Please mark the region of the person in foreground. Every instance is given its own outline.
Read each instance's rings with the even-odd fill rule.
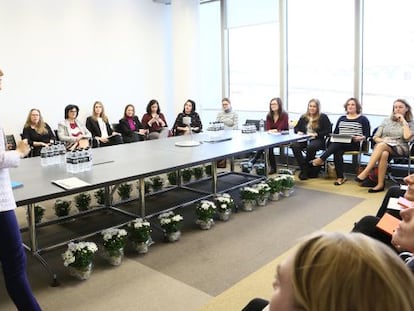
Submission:
[[[393,110],[391,116],[383,121],[374,134],[373,139],[376,144],[367,166],[355,179],[356,181],[361,183],[368,177],[370,172],[376,165],[378,162],[378,181],[376,186],[368,190],[369,193],[374,193],[384,191],[385,187],[385,178],[388,165],[389,156],[404,156],[408,157],[410,151],[408,144],[414,133],[414,123],[410,105],[404,99],[397,99],[393,104]]]
[[[410,271],[393,251],[381,243],[362,234],[356,233],[319,233],[310,237],[300,245],[294,255],[289,257],[277,267],[276,275],[273,284],[273,294],[268,305],[263,307],[264,300],[252,300],[242,311],[266,310],[273,311],[298,311],[302,310],[311,311],[363,311],[374,310],[378,311],[401,310],[405,311],[414,310],[414,296],[412,292],[414,284],[414,278]]]
[[[17,143],[16,151],[5,151],[4,130],[0,127],[0,196],[1,200],[0,209],[0,260],[6,286],[8,293],[18,310],[27,311],[32,311],[41,310],[39,305],[34,296],[30,287],[26,273],[26,257],[22,242],[21,235],[15,213],[16,206],[11,185],[8,168],[18,166],[20,159],[27,155],[30,150],[29,145],[23,140]],[[0,91],[3,73],[0,68]]]

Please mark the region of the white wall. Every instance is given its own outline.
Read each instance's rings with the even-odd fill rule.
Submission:
[[[18,138],[30,108],[39,108],[47,121],[53,129],[64,116],[64,107],[69,104],[77,104],[80,108],[80,118],[83,122],[91,112],[93,102],[100,99],[103,103],[111,122],[116,122],[121,118],[126,104],[134,104],[138,115],[141,117],[149,100],[154,98],[158,100],[171,126],[175,118],[175,107],[171,100],[172,91],[168,82],[171,75],[171,7],[148,0],[36,0],[0,0],[0,65],[5,75],[3,79],[3,89],[0,95],[2,110],[0,121],[6,133],[12,133]]]

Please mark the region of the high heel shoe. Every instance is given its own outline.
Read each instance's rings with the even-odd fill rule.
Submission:
[[[363,179],[360,179],[357,175],[354,179],[356,182],[361,183],[365,181],[366,179],[367,178]]]
[[[325,163],[324,162],[323,160],[319,158],[316,158],[312,160],[311,159],[310,164],[313,166],[321,166]]]

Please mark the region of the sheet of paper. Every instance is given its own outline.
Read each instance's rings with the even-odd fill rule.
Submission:
[[[52,183],[67,190],[72,189],[78,188],[80,187],[89,186],[90,184],[76,177],[72,177],[68,178],[59,180],[53,180]]]

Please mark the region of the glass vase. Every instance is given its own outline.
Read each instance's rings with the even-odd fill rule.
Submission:
[[[87,266],[82,268],[69,266],[67,268],[69,275],[70,275],[78,279],[79,280],[86,280],[90,278],[92,271],[93,266],[91,261]]]
[[[148,240],[144,242],[136,241],[132,241],[132,247],[136,252],[140,254],[144,254],[148,252],[149,251],[149,247],[150,245],[149,240]]]
[[[167,232],[165,233],[165,237],[166,241],[171,242],[175,242],[179,240],[181,236],[181,231],[176,231],[172,232]]]
[[[242,209],[243,211],[247,211],[249,212],[253,211],[255,204],[256,203],[252,200],[243,200],[242,203]]]
[[[206,220],[197,219],[196,222],[196,224],[198,224],[200,228],[200,229],[205,230],[210,230],[211,228],[214,224],[214,220],[211,218],[210,218]]]
[[[231,209],[226,209],[228,210],[218,212],[219,219],[223,221],[228,221],[230,218],[231,213]]]
[[[120,249],[110,251],[105,249],[103,257],[112,265],[115,266],[119,266],[122,262],[124,255],[124,248],[120,248]]]

